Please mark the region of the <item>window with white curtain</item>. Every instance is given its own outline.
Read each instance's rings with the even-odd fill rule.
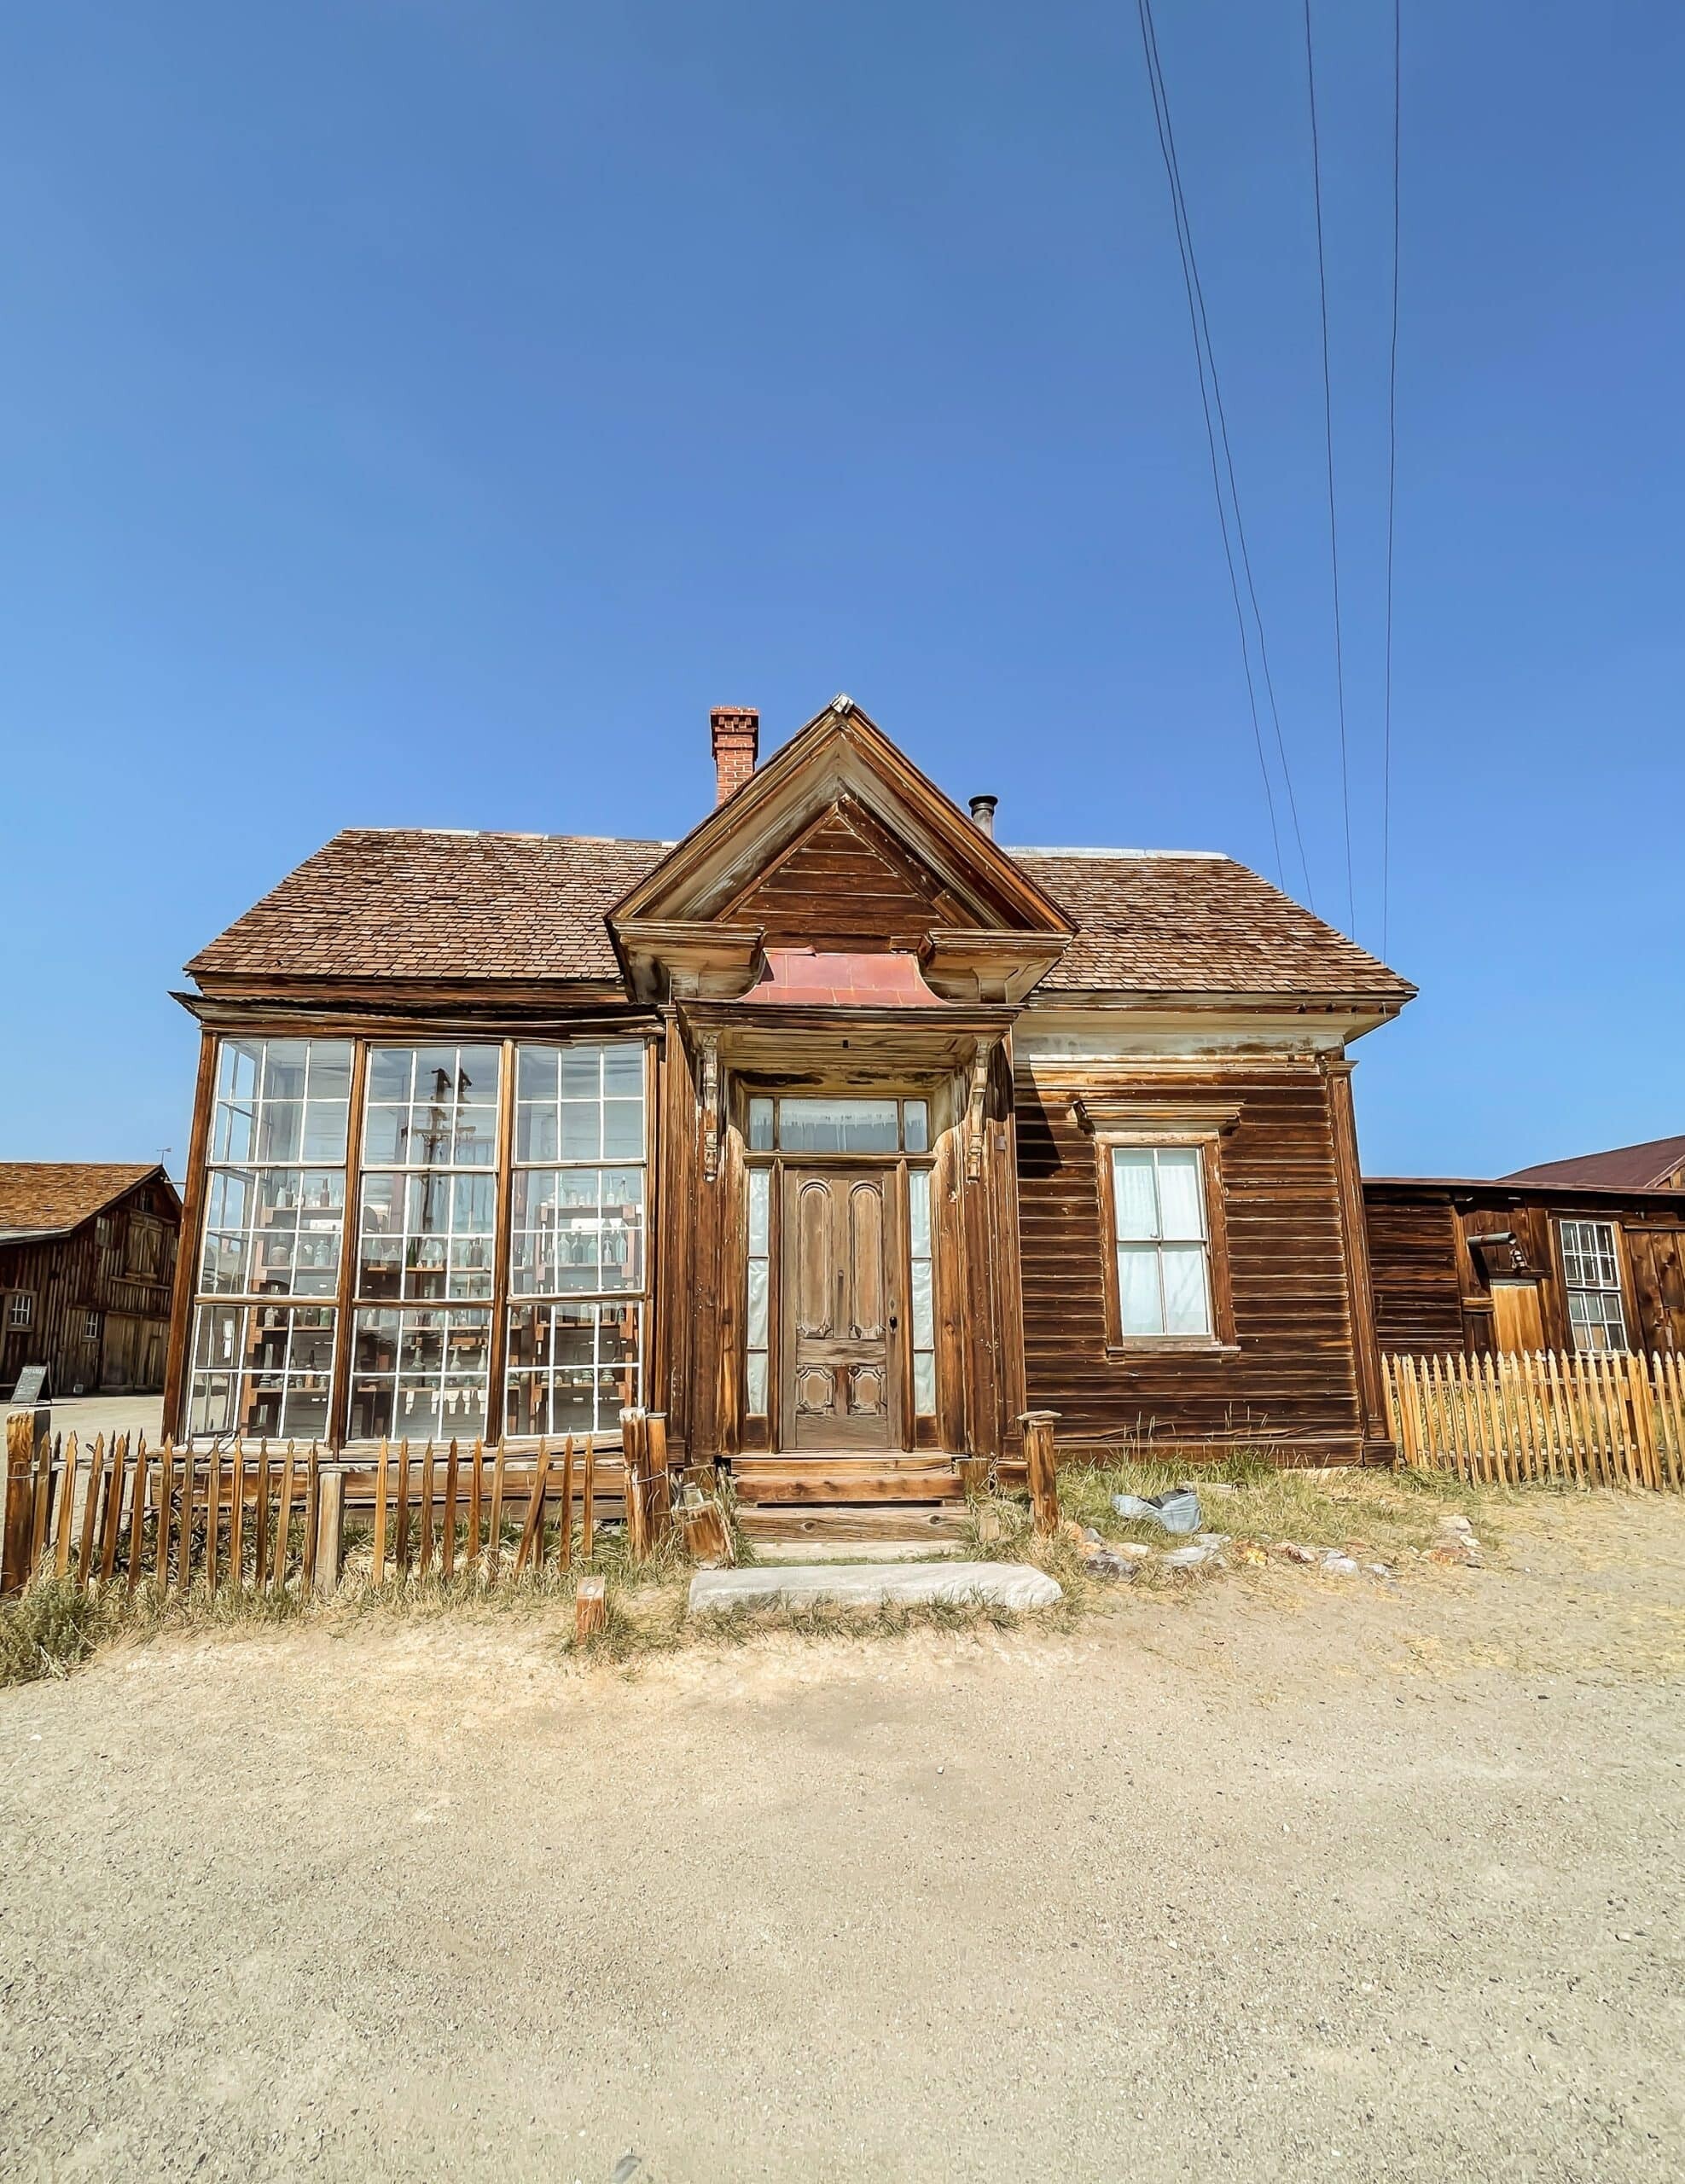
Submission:
[[[1213,1331],[1209,1235],[1205,1199],[1203,1157],[1197,1146],[1139,1147],[1113,1145],[1111,1156],[1119,1326],[1124,1339],[1168,1336],[1210,1337]]]

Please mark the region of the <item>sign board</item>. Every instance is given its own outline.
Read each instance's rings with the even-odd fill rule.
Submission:
[[[20,1374],[11,1400],[15,1404],[22,1406],[33,1405],[43,1398],[45,1390],[48,1369],[44,1364],[25,1367]]]

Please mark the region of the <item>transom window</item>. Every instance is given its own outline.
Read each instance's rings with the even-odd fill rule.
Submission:
[[[1559,1224],[1572,1338],[1576,1350],[1624,1350],[1628,1346],[1614,1223],[1591,1220],[1564,1220]]]
[[[756,1095],[749,1100],[749,1150],[808,1153],[926,1152],[929,1147],[928,1106],[923,1099]]]
[[[1197,1147],[1114,1147],[1111,1154],[1119,1321],[1123,1337],[1211,1336],[1213,1328],[1202,1154]]]

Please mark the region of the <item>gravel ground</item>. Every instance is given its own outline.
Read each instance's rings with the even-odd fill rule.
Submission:
[[[628,1670],[564,1664],[546,1623],[478,1616],[158,1642],[109,1656],[65,1682],[0,1693],[0,2174],[31,2177],[695,2179],[1311,2178],[1651,2180],[1685,2169],[1681,1833],[1685,1799],[1685,1506],[1598,1499],[1529,1507],[1483,1571],[1426,1569],[1396,1587],[1294,1571],[1192,1581],[1178,1596],[1131,1597],[1069,1636],[1020,1632],[694,1648]]]

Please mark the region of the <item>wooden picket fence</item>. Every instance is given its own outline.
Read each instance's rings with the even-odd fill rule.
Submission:
[[[363,1518],[368,1531],[368,1580],[534,1577],[591,1560],[601,1522],[624,1523],[633,1560],[647,1560],[672,1521],[664,1420],[656,1414],[623,1411],[620,1448],[599,1450],[593,1435],[514,1450],[501,1443],[386,1443],[362,1460],[325,1457],[317,1447],[148,1448],[143,1437],[35,1437],[30,1413],[9,1419],[3,1526],[0,1535],[0,1594],[14,1594],[33,1578],[51,1577],[78,1585],[178,1591],[334,1589],[344,1571],[347,1514]]]
[[[1685,1364],[1675,1355],[1537,1352],[1497,1355],[1394,1356],[1384,1359],[1392,1429],[1405,1463],[1483,1483],[1518,1484],[1536,1481],[1676,1491],[1685,1490]]]

